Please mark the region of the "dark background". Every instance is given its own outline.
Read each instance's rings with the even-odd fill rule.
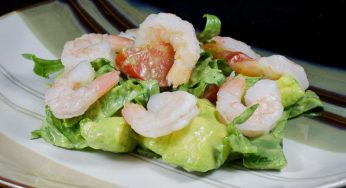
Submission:
[[[183,18],[193,23],[198,29],[204,29],[205,20],[201,17],[206,13],[218,15],[222,22],[222,31],[221,35],[230,36],[234,38],[245,42],[252,46],[261,48],[320,64],[346,69],[345,61],[346,51],[346,31],[345,27],[346,23],[346,0],[323,1],[289,0],[262,1],[260,0],[234,0],[224,1],[220,0],[206,1],[150,0],[141,0],[143,1],[162,8],[166,11],[174,13]],[[33,3],[41,2],[43,0],[13,0],[4,2],[0,8],[0,15],[16,9],[24,7]]]

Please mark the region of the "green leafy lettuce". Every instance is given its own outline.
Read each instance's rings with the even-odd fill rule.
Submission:
[[[49,78],[49,74],[50,75],[59,71],[63,69],[64,67],[60,59],[56,60],[47,60],[39,58],[38,58],[33,54],[22,54],[23,57],[27,59],[31,60],[34,62],[34,66],[33,70],[36,75],[46,78]]]
[[[149,99],[149,97],[160,92],[159,87],[157,81],[153,80],[144,81],[132,79],[127,79],[129,80],[120,81],[120,84],[107,93],[105,96],[100,99],[101,106],[103,114],[107,117],[113,116],[115,114],[123,107],[123,105],[129,102],[134,102],[140,104],[145,105]]]
[[[54,60],[47,60],[39,58],[38,58],[33,54],[22,54],[23,57],[27,59],[31,60],[34,62],[34,66],[33,70],[36,75],[46,78],[49,78],[50,75],[55,73],[61,71],[64,67],[60,59]],[[96,73],[96,77],[108,72],[110,72],[115,69],[114,68],[109,60],[103,58],[99,58],[90,62]]]
[[[253,86],[253,84],[254,86],[256,82],[262,79],[262,77],[252,77],[241,75],[238,76],[242,76],[245,80],[247,89]]]
[[[112,66],[110,61],[106,59],[102,58],[97,58],[99,59],[96,59],[90,62],[95,71],[95,77],[99,77],[101,75],[105,73],[110,72],[114,70],[114,67]]]
[[[246,168],[257,169],[264,169],[279,170],[287,165],[287,161],[283,152],[282,145],[284,134],[284,129],[288,118],[289,112],[285,111],[282,116],[277,122],[274,128],[268,133],[256,138],[250,139],[251,144],[257,148],[257,152],[245,154],[243,160],[243,164]]]
[[[222,85],[225,81],[226,77],[230,74],[231,70],[224,60],[214,60],[210,52],[203,52],[200,57],[194,69],[190,78],[189,82],[180,86],[178,89],[181,90],[186,91],[200,98],[203,94],[208,85],[213,84],[217,85],[218,86]]]
[[[319,98],[313,91],[308,90],[304,92],[301,88],[296,80],[291,76],[286,75],[277,80],[276,82],[280,91],[281,96],[282,104],[285,110],[289,112],[289,119],[297,117],[304,114],[304,115],[315,116],[319,115],[323,110],[323,104]]]
[[[232,152],[244,154],[252,153],[256,153],[257,152],[257,148],[251,144],[251,142],[238,130],[236,126],[243,123],[248,119],[249,119],[259,105],[257,104],[248,108],[241,114],[237,117],[228,125],[227,129],[229,133],[230,134],[226,137],[229,141]]]
[[[245,110],[242,114],[235,118],[228,126],[228,130],[229,134],[227,137],[232,151],[230,155],[230,160],[238,159],[242,159],[242,165],[247,168],[256,169],[274,169],[278,170],[286,166],[287,162],[284,154],[282,148],[283,132],[285,125],[287,121],[289,112],[284,112],[283,116],[277,122],[274,129],[273,129],[268,133],[258,137],[254,138],[248,138],[241,134],[241,133],[236,127],[236,126],[245,122],[254,112],[257,109],[258,105],[253,105]]]
[[[199,41],[204,43],[205,42],[211,39],[215,36],[217,36],[220,34],[221,30],[221,23],[220,19],[216,16],[214,15],[206,14],[202,17],[205,18],[206,18],[206,24],[204,29],[198,36]]]
[[[307,90],[304,94],[304,96],[297,102],[288,108],[289,114],[289,119],[297,117],[300,115],[316,116],[321,114],[320,113],[323,111],[323,104],[319,98],[317,94],[310,90]]]
[[[63,120],[56,118],[47,106],[46,109],[46,119],[44,120],[40,129],[32,132],[32,139],[35,139],[41,137],[47,142],[56,146],[57,146],[70,149],[81,149],[87,147],[87,145],[85,139],[81,136],[80,129],[78,123],[74,125],[69,125],[69,127],[64,126]]]

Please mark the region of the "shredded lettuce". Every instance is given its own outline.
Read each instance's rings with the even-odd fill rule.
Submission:
[[[38,58],[33,54],[22,54],[23,57],[27,59],[31,60],[34,62],[34,66],[33,70],[36,75],[46,78],[49,78],[50,75],[59,71],[63,69],[64,67],[60,59],[56,60],[47,60],[39,58]]]
[[[87,147],[87,145],[85,139],[81,136],[80,129],[78,123],[73,126],[71,126],[67,127],[63,125],[63,120],[56,118],[52,113],[48,107],[46,107],[46,119],[44,120],[40,130],[33,131],[32,134],[32,139],[35,139],[41,137],[47,142],[56,146],[58,146],[63,148],[74,149],[82,149],[86,147]]]
[[[229,66],[227,65],[225,61],[221,60],[213,60],[211,53],[207,52],[203,52],[200,57],[200,58],[195,67],[190,78],[189,82],[180,86],[178,89],[181,90],[186,91],[200,98],[203,94],[208,85],[213,84],[217,85],[218,86],[222,85],[225,81],[227,75],[230,74],[231,70]]]
[[[140,104],[145,105],[149,99],[149,97],[160,92],[158,82],[154,80],[143,81],[134,79],[130,79],[123,81],[121,81],[119,85],[115,87],[104,96],[100,100],[102,111],[105,117],[110,117],[117,113],[119,109],[123,108],[123,105],[129,102],[134,102]]]
[[[112,71],[114,70],[114,67],[110,66],[112,65],[107,64],[101,67],[96,71],[95,76],[96,78],[99,77],[99,76]]]
[[[257,148],[257,152],[253,153],[245,154],[243,160],[243,165],[247,168],[256,169],[279,170],[287,165],[287,161],[284,154],[282,147],[282,143],[284,135],[284,130],[286,123],[288,119],[289,112],[285,111],[282,116],[277,122],[274,128],[268,133],[256,138],[250,139],[252,145]]]
[[[32,131],[31,134],[31,139],[37,139],[42,137],[41,134],[41,130],[34,130],[36,131]]]
[[[258,103],[248,108],[240,115],[233,120],[228,126],[228,130],[229,134],[227,137],[232,151],[230,155],[230,160],[242,159],[242,165],[247,168],[256,169],[275,169],[277,170],[283,168],[287,163],[285,156],[282,149],[283,131],[288,118],[289,112],[285,112],[283,116],[278,121],[273,130],[268,133],[256,138],[248,138],[241,134],[241,133],[236,127],[236,125],[244,123],[254,112],[258,108]]]
[[[79,121],[83,119],[83,116],[79,116],[70,118],[67,119],[63,119],[62,121],[62,125],[67,128],[72,127],[79,123]]]
[[[199,41],[204,43],[205,42],[211,39],[215,36],[217,36],[220,34],[221,30],[221,23],[220,19],[216,16],[214,15],[206,14],[202,16],[204,17],[202,18],[206,18],[206,24],[204,29],[198,36]]]
[[[323,104],[319,98],[317,94],[310,90],[307,90],[304,95],[298,102],[291,106],[290,107],[288,110],[290,111],[289,118],[290,119],[297,117],[300,115],[317,116],[323,111]]]
[[[241,75],[241,76],[245,78],[246,86],[248,88],[253,87],[251,86],[255,85],[256,82],[262,79],[262,77],[252,77]]]
[[[54,60],[47,60],[39,58],[38,58],[33,54],[22,54],[23,57],[27,59],[31,60],[35,63],[34,66],[33,70],[36,75],[46,78],[49,78],[50,75],[55,73],[61,71],[64,67],[60,59]],[[108,72],[110,72],[115,69],[114,68],[109,60],[103,58],[99,58],[90,62],[96,73],[96,77]]]
[[[110,61],[106,59],[102,58],[97,58],[99,59],[96,59],[90,62],[95,71],[95,76],[96,78],[103,74],[108,73],[106,72],[110,72],[114,70],[114,67],[112,66]]]
[[[256,104],[248,108],[241,114],[237,117],[228,125],[227,129],[229,133],[227,137],[228,140],[232,151],[234,153],[246,154],[250,153],[254,153],[258,152],[256,146],[252,145],[248,138],[247,138],[238,130],[236,126],[243,123],[250,118],[259,105],[257,104]]]
[[[110,65],[111,62],[109,60],[102,58],[98,58],[90,62],[95,71],[97,71],[102,67],[105,65]]]

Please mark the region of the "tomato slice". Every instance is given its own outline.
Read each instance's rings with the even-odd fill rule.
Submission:
[[[125,48],[120,51],[117,55],[115,61],[116,64],[120,70],[120,71],[129,76],[133,78],[142,79],[143,79],[147,77],[146,72],[141,70],[146,70],[146,63],[145,59],[147,55],[146,53],[147,52],[140,48]],[[138,63],[139,60],[144,63]]]
[[[233,62],[239,62],[251,60],[253,59],[241,52],[235,51],[226,50],[212,43],[207,43],[209,44],[205,44],[203,47],[206,51],[211,52],[214,58],[219,59],[225,59],[230,66]]]
[[[123,73],[133,78],[145,80],[157,80],[162,88],[168,86],[167,82],[166,77],[170,69],[174,62],[174,52],[173,48],[170,44],[164,43],[160,43],[153,46],[137,47],[126,48],[120,51],[117,55],[115,62],[116,64]]]
[[[215,104],[217,100],[217,94],[219,90],[219,87],[217,85],[213,84],[209,85],[208,85],[202,96],[202,98],[206,98],[207,99],[213,103]]]

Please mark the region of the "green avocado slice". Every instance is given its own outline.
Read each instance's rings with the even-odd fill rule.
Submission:
[[[110,117],[108,118],[104,118],[97,120],[93,121],[89,119],[84,119],[80,122],[81,130],[81,135],[83,136],[87,143],[91,148],[118,153],[128,152],[133,151],[137,143],[136,134],[125,121],[122,117]]]
[[[199,115],[192,119],[187,126],[182,129],[165,136],[157,138],[140,137],[140,144],[154,152],[162,156],[162,160],[167,163],[179,166],[189,171],[205,172],[214,169],[219,168],[225,161],[230,153],[230,149],[229,145],[225,139],[228,133],[225,125],[220,122],[217,117],[217,112],[215,106],[205,99],[199,99],[197,104],[200,111]]]

